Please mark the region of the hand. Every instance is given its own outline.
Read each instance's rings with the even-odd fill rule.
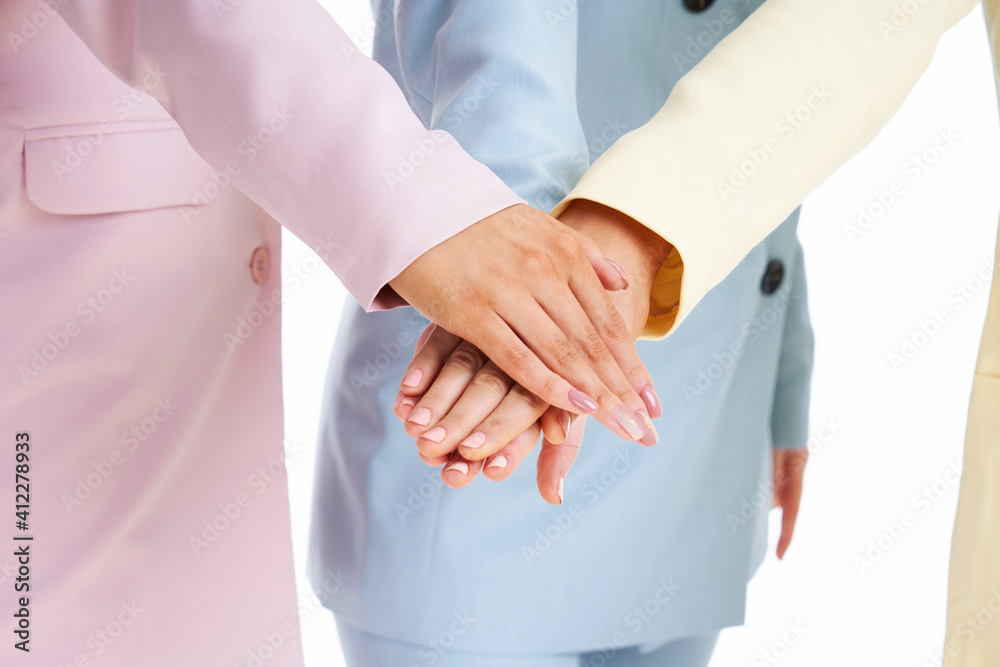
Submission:
[[[628,328],[604,288],[621,289],[628,285],[623,273],[605,259],[594,242],[558,221],[525,205],[516,205],[483,220],[423,254],[390,283],[391,288],[431,320],[483,351],[508,375],[547,404],[577,413],[591,414],[624,439],[639,440],[647,436],[641,422],[648,421],[647,408],[639,393],[656,398],[651,379],[636,352]],[[427,388],[432,377],[422,377],[422,366],[411,367],[405,379],[409,387]],[[432,415],[435,422],[443,415]]]
[[[573,427],[573,438],[566,438],[571,412],[552,408],[517,384],[471,344],[431,324],[422,336],[395,403],[395,414],[406,423],[407,432],[417,438],[421,458],[430,465],[448,463],[441,476],[449,486],[463,486],[473,479],[483,460],[487,459],[484,475],[497,481],[510,475],[538,440],[538,417],[545,411],[542,421],[547,435],[538,468],[539,489],[546,500],[558,504],[562,480],[571,465],[583,433],[583,418]],[[647,319],[651,282],[670,249],[670,245],[621,213],[589,202],[578,202],[567,211],[563,219],[593,235],[603,249],[612,248],[635,277],[630,288],[610,295],[628,322],[633,341]],[[663,412],[654,393],[642,392],[647,410],[655,417]],[[657,437],[651,423],[644,419],[645,433],[640,442],[651,445]],[[557,451],[574,453],[571,457],[553,455]]]
[[[776,552],[778,558],[782,559],[791,542],[793,535],[799,509],[803,485],[804,472],[809,453],[807,447],[793,449],[773,449],[774,506],[782,508],[782,528]]]

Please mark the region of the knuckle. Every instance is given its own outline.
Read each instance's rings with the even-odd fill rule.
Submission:
[[[596,331],[592,331],[585,336],[582,342],[582,347],[588,361],[592,364],[598,362],[605,361],[608,357],[610,353],[602,337]]]
[[[539,248],[529,248],[524,250],[523,257],[529,269],[530,273],[536,275],[545,280],[555,280],[561,277],[559,268],[554,260],[555,250],[551,249],[547,251]]]
[[[515,384],[510,390],[510,395],[529,408],[540,411],[548,405],[545,401],[526,388],[519,384]]]
[[[560,233],[555,236],[550,246],[551,253],[565,264],[574,264],[582,257],[582,251],[577,240],[567,233]]]
[[[590,393],[590,395],[600,406],[609,407],[617,406],[620,400],[613,394],[604,387]]]
[[[518,373],[526,373],[532,365],[532,359],[534,355],[526,348],[513,343],[509,343],[503,347],[502,353],[507,363]]]
[[[611,306],[604,316],[601,324],[602,330],[606,338],[617,340],[630,337],[631,333],[625,320],[617,309]]]
[[[474,382],[477,387],[482,391],[491,396],[498,397],[504,396],[509,390],[511,385],[511,381],[507,374],[493,365],[483,366],[477,375]]]
[[[468,374],[477,372],[483,363],[482,353],[470,344],[463,342],[452,354],[448,363],[457,370],[464,372]]]
[[[577,359],[577,352],[573,345],[565,337],[560,337],[553,341],[550,347],[550,351],[556,364],[563,368],[571,364]]]

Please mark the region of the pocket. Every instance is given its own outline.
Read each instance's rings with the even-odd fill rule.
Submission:
[[[24,180],[27,197],[38,208],[51,213],[63,215],[91,215],[197,205],[205,199],[197,194],[210,180],[211,168],[190,146],[179,127],[171,119],[32,128],[24,130]]]

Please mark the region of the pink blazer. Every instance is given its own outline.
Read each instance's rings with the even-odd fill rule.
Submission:
[[[422,252],[481,218],[518,201],[490,172],[463,153],[451,138],[425,132],[388,76],[360,54],[320,7],[306,0],[257,0],[253,3],[102,1],[55,3],[72,27],[38,0],[5,0],[0,9],[0,225],[0,436],[0,498],[5,518],[0,555],[0,665],[171,667],[182,665],[297,667],[302,664],[298,621],[316,610],[300,607],[295,596],[283,447],[280,352],[280,221],[313,246],[366,308],[393,305],[375,300],[385,283]],[[16,527],[15,504],[28,505],[24,530]],[[27,462],[16,462],[16,441],[28,440]],[[130,88],[103,67],[88,47],[139,91]],[[15,487],[16,464],[29,480],[27,489]]]

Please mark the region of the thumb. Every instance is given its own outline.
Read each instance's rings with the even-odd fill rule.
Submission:
[[[556,444],[544,438],[537,462],[537,485],[540,493],[545,501],[553,505],[562,504],[564,481],[577,456],[585,430],[586,416],[575,417],[569,429],[569,433],[563,442]]]

